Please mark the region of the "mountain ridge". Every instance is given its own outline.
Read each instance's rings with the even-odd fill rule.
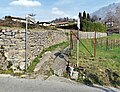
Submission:
[[[120,7],[120,3],[111,3],[113,4],[109,4],[108,6],[105,6],[96,11],[91,14],[91,16],[94,16],[95,15],[99,17],[103,20],[106,16],[108,12],[112,12],[113,14],[114,15],[116,11],[116,8],[119,7]]]

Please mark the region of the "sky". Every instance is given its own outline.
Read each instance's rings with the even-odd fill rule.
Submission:
[[[90,13],[94,12],[102,7],[106,6],[113,3],[120,3],[120,0],[1,0],[0,3],[0,19],[4,18],[4,16],[8,16],[9,14],[9,16],[22,17],[24,18],[27,14],[32,14],[32,13],[36,15],[35,18],[38,21],[48,21],[52,20],[56,18],[62,18],[64,17],[77,18],[78,13],[80,12],[87,11],[85,12]]]

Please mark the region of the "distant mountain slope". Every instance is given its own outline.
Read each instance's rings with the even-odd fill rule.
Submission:
[[[116,8],[119,7],[120,7],[120,3],[115,3],[111,4],[102,8],[101,8],[97,11],[94,12],[90,15],[94,16],[92,15],[97,15],[99,17],[103,20],[108,12],[111,12],[109,11],[113,12],[113,15],[116,11]]]

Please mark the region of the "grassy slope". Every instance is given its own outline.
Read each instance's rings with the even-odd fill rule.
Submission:
[[[99,45],[97,48],[97,56],[95,60],[93,57],[90,56],[90,55],[82,45],[80,43],[80,48],[79,65],[80,67],[84,67],[85,71],[82,71],[78,69],[79,73],[80,71],[79,80],[77,81],[82,81],[82,82],[86,81],[87,78],[87,81],[103,85],[107,85],[120,86],[120,46],[109,50],[107,51],[106,52],[105,47],[103,48],[102,49]],[[89,49],[92,54],[93,54],[94,50],[92,43],[92,39],[88,39],[86,40],[82,40],[82,41],[87,48]],[[76,56],[76,48],[72,51],[73,63],[75,63],[76,59],[75,60]],[[120,35],[113,35],[108,37],[110,39],[116,39],[120,38]],[[82,77],[83,75],[87,77],[84,80]],[[107,38],[101,38],[103,40]]]
[[[119,61],[120,59],[120,54],[119,56],[120,52],[120,46],[118,47],[113,48],[108,50],[106,50],[106,45],[102,45],[104,46],[102,48],[99,44],[96,49],[97,51],[96,50],[97,56],[98,59],[99,57],[102,58],[112,59],[116,61]],[[92,44],[92,40],[94,39],[88,39],[86,40],[82,40],[82,41],[92,54],[94,53],[94,49]],[[89,55],[89,54],[84,47],[80,44],[80,52],[81,52],[85,54]],[[120,35],[111,35],[113,36],[108,36],[109,39],[120,39]],[[102,38],[97,41],[103,40],[106,40],[106,38]]]

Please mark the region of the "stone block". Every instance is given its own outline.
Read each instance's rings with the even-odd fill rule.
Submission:
[[[4,45],[4,43],[1,39],[0,41],[0,45]]]
[[[11,68],[14,72],[15,71],[18,69],[14,66],[11,66]]]
[[[0,32],[0,36],[3,35],[3,32]]]
[[[10,53],[6,52],[4,53],[5,57],[8,57],[10,55],[8,54]]]
[[[78,72],[77,71],[73,71],[71,77],[73,79],[77,80],[78,78]]]
[[[4,32],[4,35],[11,36],[13,34],[10,32]]]
[[[6,30],[2,30],[2,32],[6,32]]]
[[[19,64],[21,70],[24,70],[25,68],[25,62],[20,62],[20,66]]]
[[[21,32],[20,37],[25,37],[25,35],[26,34],[22,33]]]
[[[13,38],[13,36],[7,35],[6,34],[6,38],[9,39]]]
[[[5,35],[3,34],[4,35],[0,35],[0,39],[1,38],[5,39]]]

